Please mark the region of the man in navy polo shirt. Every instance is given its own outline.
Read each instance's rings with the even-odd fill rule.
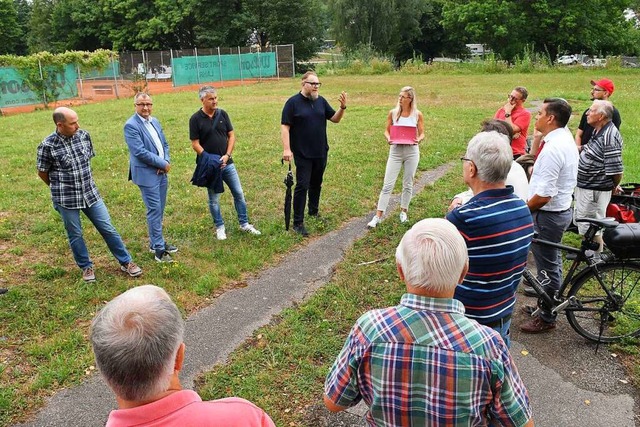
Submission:
[[[202,86],[199,91],[199,96],[203,107],[191,116],[189,123],[189,129],[192,148],[198,154],[197,162],[202,161],[202,156],[213,155],[220,163],[220,176],[223,182],[227,185],[233,196],[239,224],[242,231],[255,235],[262,234],[248,221],[247,206],[239,177],[231,155],[235,146],[236,139],[234,130],[227,112],[218,107],[217,90],[211,86]],[[218,240],[226,240],[226,231],[219,204],[221,193],[213,187],[208,187],[209,208],[216,228],[216,236]]]
[[[308,191],[309,205],[309,216],[317,216],[323,176],[327,161],[328,144],[326,130],[326,121],[329,120],[334,123],[340,123],[346,108],[347,95],[344,91],[339,95],[340,108],[336,112],[318,92],[321,85],[317,76],[314,72],[308,71],[303,75],[301,91],[286,102],[282,112],[281,127],[281,134],[283,146],[283,160],[288,161],[295,160],[296,172],[296,184],[293,200],[293,230],[305,237],[309,235],[304,225],[304,212]]]

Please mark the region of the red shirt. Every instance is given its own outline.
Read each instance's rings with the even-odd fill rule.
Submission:
[[[511,119],[512,123],[520,128],[520,137],[511,140],[511,145],[514,156],[526,154],[526,141],[531,118],[531,113],[523,107],[515,107],[511,114]],[[495,119],[504,120],[506,121],[504,108],[500,108],[496,113],[494,117]]]

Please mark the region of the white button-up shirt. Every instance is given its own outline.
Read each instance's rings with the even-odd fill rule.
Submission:
[[[551,197],[550,201],[541,208],[540,210],[558,212],[566,210],[571,207],[573,193],[577,183],[577,177],[579,154],[572,133],[564,126],[549,132],[544,138],[544,145],[535,162],[529,185],[529,198],[536,194],[541,197]]]
[[[143,117],[139,115],[143,122],[147,130],[151,136],[155,146],[158,152],[159,157],[164,158],[164,151],[162,143],[158,134],[155,128],[151,122],[151,116],[148,121]]]

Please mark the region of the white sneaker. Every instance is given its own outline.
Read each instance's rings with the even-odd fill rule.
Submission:
[[[375,228],[381,221],[381,217],[379,217],[376,215],[374,215],[374,216],[370,222],[367,225],[368,228]]]
[[[255,228],[252,224],[248,223],[246,224],[245,224],[240,227],[242,231],[244,231],[254,235],[261,235],[261,232]]]
[[[404,223],[408,221],[408,217],[406,212],[402,211],[401,210],[399,217],[401,223]]]
[[[226,235],[225,227],[223,226],[216,228],[216,236],[218,240],[224,240],[227,238]]]

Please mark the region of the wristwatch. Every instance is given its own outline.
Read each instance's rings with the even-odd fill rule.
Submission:
[[[505,118],[509,118],[511,115],[511,113],[505,113]]]

